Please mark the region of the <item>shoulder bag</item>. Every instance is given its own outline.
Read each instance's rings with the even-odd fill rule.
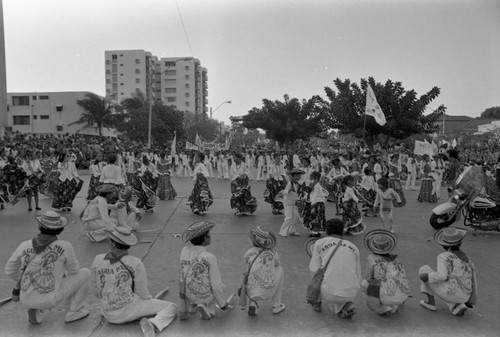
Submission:
[[[249,274],[254,263],[257,259],[263,252],[263,251],[267,249],[263,248],[256,256],[252,261],[247,271],[243,275],[243,279],[241,287],[238,290],[238,295],[240,298],[240,306],[246,306],[246,298],[247,298],[246,294],[246,290],[248,282]]]
[[[331,260],[341,245],[343,240],[340,240],[330,256],[324,267],[319,269],[313,277],[310,283],[307,288],[306,300],[308,304],[314,305],[320,303],[321,303],[321,287],[324,277],[325,272]]]

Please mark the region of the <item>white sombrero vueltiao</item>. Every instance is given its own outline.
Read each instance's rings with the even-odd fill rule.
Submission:
[[[434,241],[443,247],[447,247],[459,245],[463,240],[467,233],[465,229],[459,229],[455,227],[447,227],[435,233],[434,237]]]
[[[277,242],[276,235],[275,237],[274,233],[268,231],[264,231],[261,226],[256,227],[258,228],[252,228],[248,230],[249,235],[251,239],[255,246],[256,246],[267,249],[271,249],[275,247]]]
[[[37,221],[40,225],[41,226],[47,229],[59,229],[65,227],[67,223],[67,219],[64,217],[60,216],[60,214],[52,210],[46,210],[41,216],[37,216],[35,217]]]
[[[129,229],[124,227],[118,227],[120,226],[116,227],[112,230],[105,230],[105,235],[114,241],[124,245],[133,246],[137,244],[138,243],[138,239],[136,235]]]
[[[185,244],[186,243],[195,238],[205,234],[207,232],[211,230],[215,225],[214,223],[207,221],[198,221],[188,226],[182,235],[182,240]]]
[[[397,244],[397,236],[393,233],[387,230],[383,229],[376,229],[367,233],[364,238],[364,246],[373,253],[378,255],[382,255],[389,254],[396,248]]]

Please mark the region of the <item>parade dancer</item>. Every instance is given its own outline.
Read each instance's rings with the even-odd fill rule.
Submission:
[[[171,177],[170,173],[171,163],[167,159],[166,153],[164,152],[160,154],[160,158],[156,166],[158,175],[158,182],[157,195],[160,200],[172,200],[176,198],[177,194],[171,182]]]
[[[26,160],[23,161],[22,168],[25,172],[26,176],[26,180],[25,184],[27,187],[26,194],[28,205],[28,211],[32,211],[32,197],[35,201],[35,210],[42,210],[39,206],[39,200],[38,189],[41,184],[45,181],[45,175],[43,171],[40,163],[38,159],[36,159],[35,154],[32,150],[27,150],[26,155]]]
[[[357,204],[359,200],[353,188],[355,184],[355,180],[352,175],[348,175],[343,178],[343,183],[346,188],[342,198],[343,214],[343,218],[342,220],[345,226],[345,234],[352,234],[357,233],[356,229],[362,222],[361,214],[358,208]]]
[[[407,190],[411,189],[412,191],[416,190],[417,167],[417,165],[416,160],[414,155],[410,155],[406,164],[408,171],[408,177],[407,177],[405,189]]]
[[[257,161],[257,172],[256,179],[257,181],[261,181],[264,180],[265,161],[265,158],[262,152],[258,154]]]
[[[245,293],[239,293],[240,299],[241,309],[246,309],[246,304],[248,301],[248,316],[256,316],[258,312],[258,302],[272,299],[273,304],[272,309],[272,314],[278,314],[284,311],[286,307],[282,302],[282,294],[284,282],[284,276],[283,269],[280,263],[278,254],[274,249],[277,243],[275,235],[271,232],[264,231],[261,226],[249,230],[249,235],[253,245],[244,255],[245,266],[244,267],[244,278],[246,278]]]
[[[231,209],[236,209],[235,215],[249,215],[254,213],[257,207],[257,202],[256,198],[252,196],[251,191],[251,187],[249,183],[249,179],[246,173],[242,173],[236,178],[231,182],[231,194],[230,203]]]
[[[419,202],[424,202],[435,203],[437,202],[437,198],[435,190],[435,186],[433,184],[435,180],[435,175],[433,171],[432,173],[431,167],[429,161],[429,155],[425,154],[423,156],[423,168],[422,166],[423,173],[420,190],[417,200]]]
[[[457,316],[463,316],[467,309],[471,309],[476,304],[477,292],[477,282],[474,264],[465,252],[460,249],[463,240],[466,234],[465,230],[452,227],[448,227],[437,232],[434,236],[434,241],[443,247],[446,251],[438,255],[437,260],[437,268],[435,272],[429,265],[422,266],[419,270],[419,277],[421,281],[421,292],[427,296],[427,299],[420,301],[420,305],[431,311],[437,311],[435,299],[437,297],[444,301],[452,315]]]
[[[74,162],[64,153],[59,155],[58,163],[58,170],[60,174],[58,180],[54,198],[52,204],[52,208],[56,211],[70,211],[73,205],[73,201],[77,194],[81,189],[83,182],[79,177]]]
[[[102,314],[108,322],[115,324],[122,324],[140,319],[140,326],[145,337],[150,337],[163,330],[176,318],[178,309],[176,304],[152,297],[149,292],[146,271],[142,261],[138,258],[127,254],[130,248],[138,243],[138,238],[129,230],[122,228],[117,228],[111,231],[105,231],[110,241],[110,252],[96,256],[92,264],[92,281],[94,292],[99,301]]]
[[[377,193],[373,207],[375,208],[380,207],[379,215],[383,225],[384,229],[388,230],[392,233],[394,233],[394,222],[392,208],[394,199],[399,203],[401,203],[401,199],[398,193],[391,188],[389,188],[389,183],[387,178],[381,178],[378,182],[378,187]]]
[[[279,236],[286,237],[289,235],[296,236],[301,236],[297,231],[297,225],[301,225],[302,222],[299,216],[299,212],[296,203],[298,199],[299,185],[299,180],[304,173],[305,172],[299,169],[295,168],[289,172],[290,178],[283,192],[283,199],[285,218],[279,232]]]
[[[321,175],[318,171],[313,171],[310,175],[311,184],[309,188],[311,192],[307,195],[309,206],[308,204],[309,211],[304,214],[303,219],[304,226],[310,231],[309,237],[320,237],[322,232],[325,230],[325,224],[326,220],[325,215],[325,205],[326,197],[328,193],[319,183]]]
[[[365,235],[364,242],[364,246],[372,253],[368,255],[364,279],[361,284],[361,289],[367,293],[367,305],[369,309],[380,315],[384,315],[388,313],[396,313],[398,309],[411,295],[404,267],[395,254],[391,254],[397,246],[397,236],[386,230],[377,229],[371,231]]]
[[[152,213],[157,202],[157,198],[156,193],[158,186],[158,173],[154,164],[150,162],[147,156],[143,154],[141,168],[138,175],[138,184],[140,184],[140,193],[139,197],[137,201],[137,206],[139,209],[143,208],[145,213]]]
[[[96,197],[97,193],[97,189],[100,184],[99,180],[101,176],[103,167],[107,164],[102,161],[102,155],[100,154],[99,153],[89,168],[90,174],[90,178],[88,190],[87,200],[92,200]]]
[[[273,175],[266,179],[266,189],[264,193],[264,201],[270,204],[272,209],[272,214],[276,215],[283,214],[283,208],[284,210],[283,201],[282,199],[283,197],[281,194],[281,200],[276,200],[280,198],[278,198],[279,192],[283,191],[286,187],[287,183],[286,179],[284,175],[280,175],[276,174],[278,175]]]
[[[403,207],[406,203],[406,199],[401,185],[400,178],[399,180],[401,169],[398,163],[398,155],[394,154],[391,158],[389,165],[389,171],[388,175],[389,181],[389,187],[396,191],[399,194],[401,201],[400,203],[396,202],[396,199],[393,199],[393,203],[394,207]]]
[[[230,309],[231,307],[224,297],[224,286],[217,261],[215,255],[207,251],[206,247],[210,245],[211,241],[211,235],[210,231],[216,224],[206,221],[200,221],[192,224],[186,229],[182,235],[182,240],[185,245],[182,249],[180,254],[181,276],[179,294],[181,300],[179,310],[179,319],[184,320],[189,319],[188,312],[198,312],[202,320],[209,320],[215,317],[216,303],[223,310]]]
[[[57,239],[67,225],[67,219],[50,210],[36,217],[40,233],[31,240],[22,242],[13,253],[6,264],[5,269],[6,275],[15,280],[17,284],[12,295],[19,296],[21,303],[28,308],[28,319],[31,324],[38,324],[43,323],[42,310],[54,309],[63,303],[66,307],[65,322],[70,323],[84,318],[89,315],[85,301],[87,297],[90,277],[90,269],[80,268],[74,252],[74,248],[69,242]]]
[[[194,214],[200,215],[204,215],[213,202],[213,197],[209,187],[207,179],[208,171],[203,163],[204,159],[204,153],[197,153],[194,157],[195,166],[194,173],[194,187],[188,199],[188,203],[187,204],[191,209]]]

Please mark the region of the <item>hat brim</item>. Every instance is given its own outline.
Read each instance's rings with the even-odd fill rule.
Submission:
[[[394,251],[397,245],[397,236],[393,233],[387,230],[381,229],[376,229],[367,233],[364,238],[363,243],[366,249],[370,251],[375,254],[389,254]],[[388,249],[380,249],[373,246],[373,240],[376,235],[383,235],[387,237],[391,240],[392,244]]]
[[[187,227],[182,236],[182,239],[185,244],[195,238],[203,235],[215,227],[215,224],[207,221],[203,221],[203,225],[198,229],[195,231],[190,228],[194,225],[199,223],[197,222]]]
[[[440,245],[444,247],[448,247],[455,246],[461,244],[467,233],[467,231],[466,230],[453,227],[457,230],[461,237],[459,241],[457,242],[452,243],[446,242],[443,240],[443,235],[444,231],[446,228],[440,230],[434,234],[434,241]]]
[[[272,249],[276,246],[277,242],[277,239],[273,232],[266,232],[269,234],[270,238],[270,245],[263,245],[259,242],[258,242],[256,238],[255,233],[256,230],[252,228],[251,227],[248,231],[249,236],[254,246],[255,246],[267,249]]]
[[[312,257],[312,249],[314,245],[319,239],[317,238],[309,238],[304,242],[304,246],[306,253],[310,256],[308,257]]]
[[[116,234],[112,232],[114,231],[105,230],[105,234],[111,239],[114,241],[124,245],[133,246],[137,244],[138,243],[138,239],[136,235],[132,233],[129,235],[114,235]]]
[[[42,216],[37,216],[35,217],[38,223],[43,227],[49,229],[55,229],[64,228],[67,224],[68,221],[66,217],[60,216],[61,226],[57,227],[49,227],[43,224],[41,220],[44,217]]]

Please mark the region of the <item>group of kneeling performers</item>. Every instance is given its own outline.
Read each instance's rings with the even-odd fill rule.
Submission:
[[[90,269],[80,267],[71,244],[58,238],[68,220],[53,210],[46,211],[36,219],[40,233],[31,240],[22,242],[14,252],[5,266],[5,273],[17,282],[13,292],[13,300],[20,300],[28,309],[28,321],[34,325],[42,322],[42,312],[67,302],[65,321],[69,323],[86,317],[90,314],[85,303],[90,288],[99,300],[102,314],[109,323],[119,324],[140,319],[140,326],[145,336],[151,336],[167,327],[176,317],[184,321],[197,312],[203,321],[214,318],[217,308],[224,310],[233,308],[236,303],[224,294],[224,286],[215,255],[207,251],[215,224],[207,221],[198,221],[188,226],[182,234],[184,246],[180,253],[181,274],[179,284],[179,305],[152,296],[148,290],[147,273],[142,260],[128,254],[128,249],[139,241],[132,229],[137,218],[127,216],[133,208],[128,202],[131,191],[125,188],[120,191],[115,220],[118,225],[93,233],[92,237],[109,239],[110,251],[96,256]],[[325,269],[321,290],[321,300],[311,307],[318,312],[322,310],[322,303],[341,318],[351,318],[356,312],[355,299],[360,289],[367,293],[367,306],[380,315],[396,313],[398,309],[411,295],[403,265],[394,253],[397,243],[397,236],[388,230],[380,229],[372,230],[365,235],[364,245],[372,253],[368,256],[365,276],[361,276],[359,249],[344,237],[344,221],[334,218],[326,222],[326,237],[307,240],[306,249],[311,257],[309,268],[312,273]],[[445,302],[452,315],[461,316],[475,304],[477,282],[472,261],[460,248],[466,232],[450,226],[437,232],[433,239],[446,250],[437,257],[437,271],[426,265],[420,268],[421,292],[428,297],[419,304],[430,311],[437,311],[435,296]],[[244,253],[244,280],[239,291],[240,305],[252,316],[257,315],[259,302],[272,299],[272,314],[279,314],[285,310],[282,298],[284,271],[276,251],[277,239],[275,235],[259,226],[248,231],[253,246]],[[92,218],[90,211],[83,217]],[[95,210],[101,212],[100,205]]]

